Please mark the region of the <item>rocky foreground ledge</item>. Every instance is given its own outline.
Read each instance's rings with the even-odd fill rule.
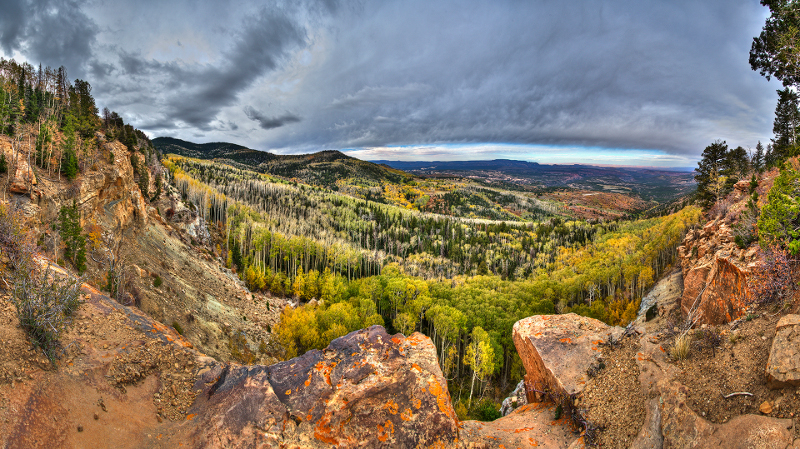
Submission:
[[[554,404],[536,404],[520,408],[510,415],[490,423],[457,420],[432,341],[421,334],[391,335],[377,325],[334,340],[328,348],[270,366],[245,366],[217,362],[192,348],[180,335],[135,309],[123,306],[87,286],[73,326],[63,339],[65,350],[56,370],[34,350],[19,327],[8,297],[0,298],[0,448],[60,447],[68,448],[87,447],[144,448],[176,447],[201,448],[275,448],[424,447],[477,449],[521,447],[558,448],[577,447],[577,431],[565,417],[556,421]]]
[[[274,447],[285,444],[307,447],[383,447],[452,446],[458,439],[457,423],[446,382],[439,368],[431,340],[419,333],[406,337],[399,334],[391,337],[381,326],[373,326],[336,339],[324,351],[312,350],[297,358],[270,366],[237,367],[220,365],[201,373],[194,387],[201,392],[188,412],[198,416],[184,425],[194,447]]]
[[[283,447],[287,448],[422,447],[487,449],[504,447],[575,448],[584,447],[581,424],[570,420],[575,414],[592,419],[592,395],[615,388],[601,380],[618,369],[608,356],[621,346],[631,347],[631,363],[625,366],[642,398],[642,416],[628,441],[607,447],[655,448],[754,447],[795,447],[793,421],[768,415],[742,414],[724,423],[713,423],[692,409],[691,391],[681,383],[681,370],[668,355],[653,322],[625,331],[573,314],[529,317],[515,324],[513,337],[527,372],[525,380],[530,403],[493,422],[458,421],[431,340],[421,334],[391,335],[377,325],[334,340],[328,348],[270,366],[245,366],[217,362],[192,348],[181,336],[133,308],[124,307],[88,287],[73,326],[64,339],[65,352],[56,371],[26,342],[8,298],[0,298],[0,448],[57,447],[157,448],[161,447],[218,448]],[[795,388],[800,382],[795,354],[800,354],[800,317],[789,315],[776,324],[770,360],[762,369],[772,388]],[[672,302],[679,305],[680,293],[676,289]],[[612,390],[611,402],[620,400]]]

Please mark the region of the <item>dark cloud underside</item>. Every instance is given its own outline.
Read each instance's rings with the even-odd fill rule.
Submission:
[[[484,142],[649,149],[693,158],[716,137],[747,146],[770,137],[775,88],[749,69],[747,58],[750,42],[763,25],[764,9],[757,2],[701,1],[644,2],[631,0],[568,2],[532,1],[362,1],[240,2],[233,8],[210,1],[140,2],[105,1],[79,4],[69,0],[34,2],[0,0],[0,48],[6,56],[17,53],[52,66],[66,64],[72,77],[89,77],[101,106],[108,106],[147,131],[159,135],[233,141],[258,148],[294,152],[333,148]]]

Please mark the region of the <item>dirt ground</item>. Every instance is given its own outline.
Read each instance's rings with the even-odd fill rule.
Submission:
[[[705,341],[703,331],[698,332],[689,357],[685,361],[675,361],[681,371],[676,380],[689,387],[690,407],[701,416],[714,423],[725,423],[735,416],[746,414],[763,414],[779,418],[793,419],[795,423],[794,430],[796,438],[800,436],[796,414],[800,413],[800,390],[795,387],[772,390],[767,387],[765,371],[775,331],[775,327],[782,314],[776,313],[772,307],[764,307],[754,311],[749,320],[740,321],[738,326],[724,325],[707,330],[720,335],[720,345],[714,348]],[[723,397],[736,392],[747,392],[753,395],[738,395],[728,398]],[[770,405],[763,410],[772,409],[768,414],[760,409],[765,402]]]
[[[689,406],[698,415],[713,423],[722,424],[739,415],[758,414],[779,418],[793,419],[794,438],[800,438],[800,388],[790,387],[774,390],[767,387],[765,371],[777,323],[784,314],[798,311],[800,301],[795,300],[791,306],[770,305],[754,309],[743,319],[726,325],[710,326],[688,332],[693,337],[689,353],[685,360],[666,357],[675,370],[674,380],[688,387]],[[604,349],[605,366],[592,380],[581,397],[580,408],[587,409],[587,419],[599,429],[598,438],[599,448],[627,448],[641,428],[645,418],[645,402],[647,398],[639,381],[640,372],[636,362],[640,339],[628,337],[617,345]],[[673,324],[679,322],[678,312],[674,311],[670,316],[662,319],[657,332],[648,335],[669,353],[679,332]],[[751,393],[747,395],[724,396],[742,392]]]
[[[598,444],[604,448],[627,448],[639,432],[645,420],[645,397],[638,383],[639,369],[634,360],[639,346],[636,338],[626,337],[619,343],[604,350],[604,367],[592,380],[582,394],[579,407],[587,410],[586,419],[598,428]]]

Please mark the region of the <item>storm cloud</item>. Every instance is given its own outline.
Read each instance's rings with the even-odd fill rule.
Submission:
[[[266,130],[277,128],[287,124],[301,122],[300,118],[292,114],[288,113],[278,117],[268,117],[251,107],[248,106],[244,108],[245,115],[252,120],[258,122],[260,127]]]
[[[760,30],[767,12],[758,2],[698,1],[646,2],[627,0],[572,2],[528,1],[360,1],[241,2],[234,8],[211,1],[74,3],[67,0],[31,3],[2,0],[0,47],[3,54],[56,66],[65,63],[71,76],[89,78],[100,107],[107,106],[153,136],[166,135],[198,141],[231,141],[264,150],[292,153],[329,149],[351,149],[380,157],[381,148],[436,146],[439,156],[453,147],[453,158],[469,158],[464,149],[522,145],[538,148],[592,148],[602,151],[648,150],[689,162],[716,138],[747,147],[769,140],[777,87],[749,69],[747,58],[751,40]]]

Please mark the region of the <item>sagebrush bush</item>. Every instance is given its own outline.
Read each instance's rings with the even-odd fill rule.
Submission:
[[[83,279],[60,278],[55,275],[49,265],[43,271],[36,259],[37,250],[25,225],[24,217],[20,211],[6,204],[0,204],[0,252],[8,257],[10,264],[10,283],[3,277],[3,287],[10,287],[12,303],[16,306],[18,319],[22,328],[28,335],[33,345],[41,349],[51,362],[55,362],[60,344],[58,339],[70,321],[72,313],[80,306],[80,287],[83,283]]]
[[[82,279],[60,279],[56,277],[49,266],[39,274],[25,270],[16,269],[12,294],[12,301],[16,307],[20,325],[28,335],[34,346],[41,349],[51,362],[55,361],[60,345],[59,338],[71,320],[71,315],[81,305],[80,294]]]

